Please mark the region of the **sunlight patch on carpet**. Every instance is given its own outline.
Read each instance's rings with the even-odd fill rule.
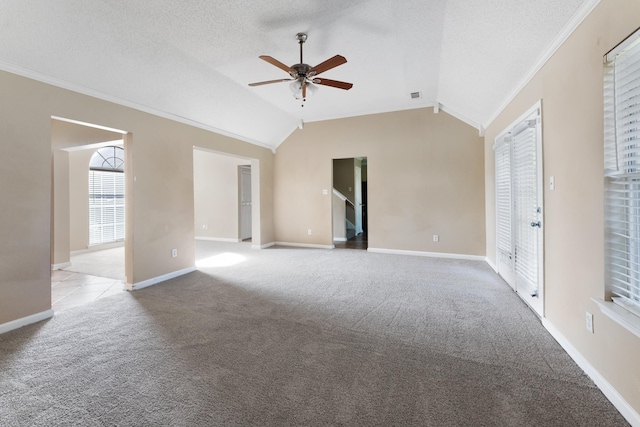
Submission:
[[[242,255],[234,253],[227,252],[225,253],[219,254],[196,261],[196,267],[201,268],[223,267],[232,266],[241,263],[247,259]]]

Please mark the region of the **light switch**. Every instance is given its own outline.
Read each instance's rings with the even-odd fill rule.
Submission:
[[[555,188],[555,178],[554,176],[550,176],[549,181],[549,186],[550,190],[554,190]]]
[[[327,189],[323,189],[322,192],[323,195],[328,195],[328,191]]]

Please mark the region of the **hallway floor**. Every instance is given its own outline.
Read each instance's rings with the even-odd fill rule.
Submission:
[[[57,312],[74,307],[108,296],[116,294],[123,291],[123,284],[121,280],[117,280],[110,278],[101,277],[61,270],[56,270],[51,272],[52,300],[52,309]]]
[[[367,250],[368,246],[367,235],[366,233],[361,233],[344,242],[334,242],[335,249],[354,249]]]

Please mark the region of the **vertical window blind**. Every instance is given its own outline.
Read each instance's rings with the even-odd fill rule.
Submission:
[[[497,235],[497,247],[500,255],[505,263],[509,264],[512,257],[512,199],[511,176],[511,138],[508,134],[500,140],[496,145],[495,151],[496,171],[496,195]]]
[[[640,316],[640,29],[605,56],[604,90],[605,100],[604,110],[605,114],[604,157],[605,200],[606,276],[608,291],[616,303]]]

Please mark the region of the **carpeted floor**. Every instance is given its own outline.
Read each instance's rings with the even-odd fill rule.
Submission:
[[[64,426],[237,425],[281,426],[290,425],[566,426],[627,426],[623,418],[545,330],[532,312],[485,263],[378,254],[357,251],[274,248],[259,251],[250,249],[250,245],[197,242],[200,271],[138,291],[111,296],[56,315],[53,319],[0,336],[0,426]]]

